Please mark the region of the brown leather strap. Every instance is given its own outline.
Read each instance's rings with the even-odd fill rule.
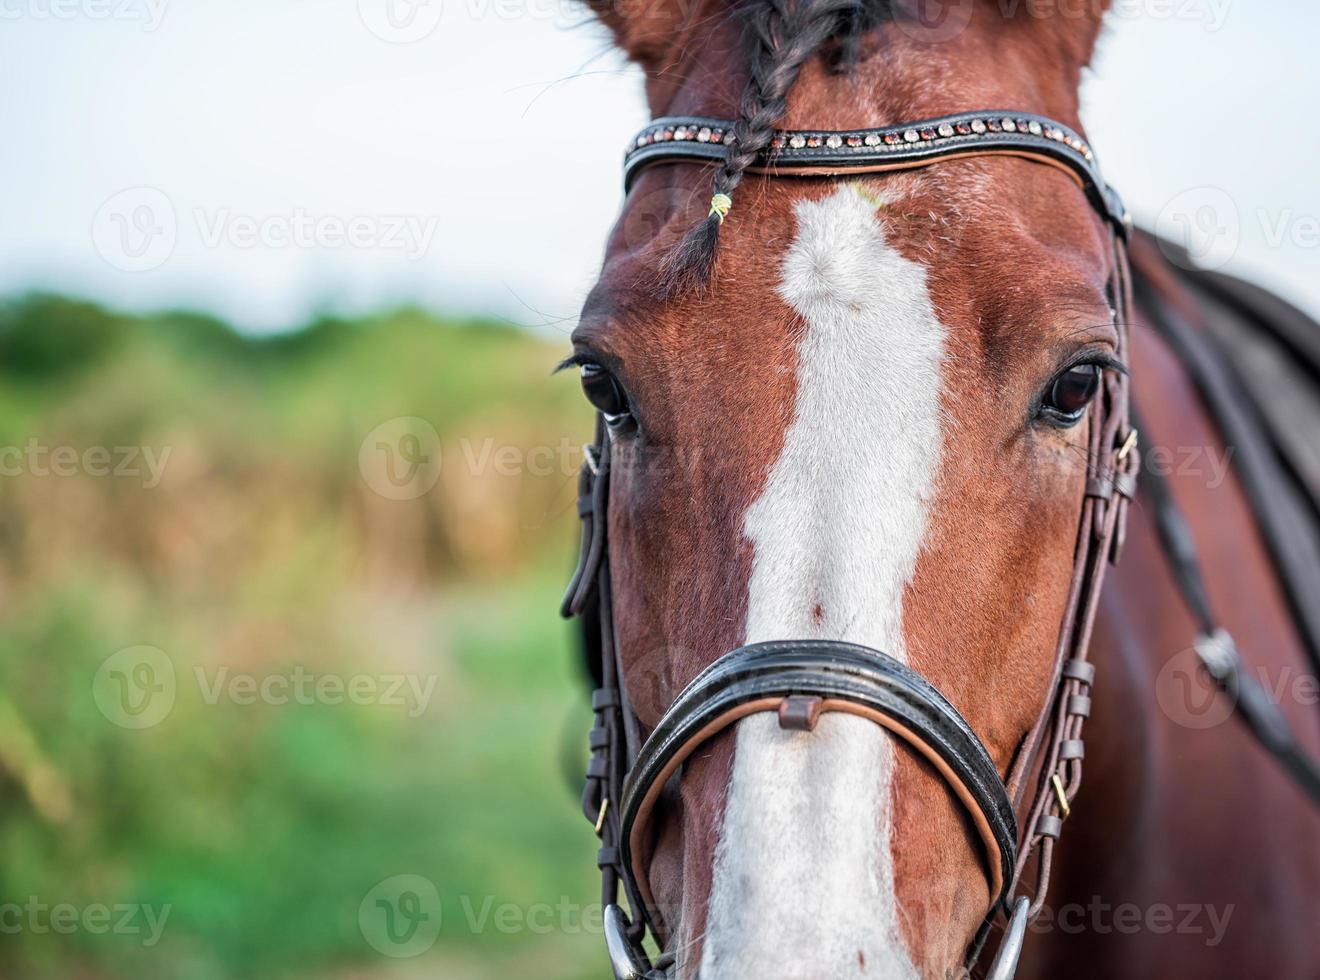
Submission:
[[[1084,755],[1083,728],[1090,711],[1090,687],[1095,671],[1087,658],[1106,566],[1116,560],[1121,549],[1126,509],[1140,464],[1140,453],[1129,420],[1129,386],[1126,374],[1110,373],[1105,379],[1102,395],[1093,405],[1090,418],[1087,489],[1075,553],[1073,577],[1056,654],[1056,674],[1053,698],[1025,741],[1009,774],[1009,785],[1015,799],[1020,799],[1034,772],[1036,779],[1026,818],[1022,822],[1025,836],[1015,871],[1015,887],[1032,860],[1037,861],[1031,915],[1039,914],[1048,890],[1054,845],[1080,788]],[[1125,246],[1115,239],[1113,284],[1120,358],[1127,356],[1132,305],[1130,273]],[[1091,489],[1103,486],[1110,492],[1093,493]]]
[[[902,123],[886,127],[837,131],[803,130],[777,132],[749,169],[776,177],[833,176],[910,169],[950,160],[993,155],[1013,155],[1061,169],[1070,175],[1087,196],[1094,209],[1109,221],[1117,236],[1126,237],[1131,222],[1119,195],[1101,178],[1094,154],[1087,142],[1070,128],[1048,118],[1014,110],[982,110]],[[667,117],[651,121],[630,143],[624,159],[624,185],[627,190],[642,170],[662,162],[722,161],[735,124],[731,121],[705,117]]]

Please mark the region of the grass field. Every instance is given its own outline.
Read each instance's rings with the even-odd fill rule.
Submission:
[[[367,322],[321,321],[293,335],[257,341],[190,314],[129,318],[69,300],[33,296],[0,305],[0,978],[240,978],[589,977],[601,973],[591,834],[573,798],[588,712],[568,629],[554,614],[575,539],[571,453],[590,423],[572,380],[548,376],[563,348],[493,324],[444,322],[407,310]],[[377,453],[396,453],[415,479],[383,483]]]

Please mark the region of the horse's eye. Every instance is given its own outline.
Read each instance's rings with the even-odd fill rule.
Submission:
[[[1063,371],[1051,381],[1045,393],[1042,405],[1042,414],[1055,425],[1070,426],[1080,421],[1087,407],[1098,392],[1102,373],[1099,364],[1077,364]]]
[[[580,370],[582,388],[588,400],[604,417],[608,426],[617,431],[630,427],[633,423],[630,403],[626,393],[616,378],[599,364],[589,362],[581,365]]]

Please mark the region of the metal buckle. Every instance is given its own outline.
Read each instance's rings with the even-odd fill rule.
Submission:
[[[1137,445],[1139,437],[1138,429],[1132,427],[1117,454],[1116,458],[1118,462],[1123,462]]]
[[[1070,816],[1071,810],[1064,787],[1059,774],[1056,772],[1051,775],[1051,780],[1062,815],[1065,819]]]
[[[599,451],[594,445],[587,443],[582,446],[584,461],[589,470],[593,476],[599,475]]]
[[[1008,927],[1002,940],[994,961],[985,980],[1012,980],[1019,962],[1029,918],[1030,902],[1024,895],[1016,900]]]
[[[646,980],[652,970],[642,954],[633,945],[627,937],[627,919],[617,904],[609,904],[604,911],[604,931],[607,951],[616,980]]]
[[[1239,656],[1234,642],[1230,634],[1221,628],[1210,635],[1200,635],[1194,642],[1193,647],[1206,668],[1214,679],[1222,683],[1233,673],[1239,662]]]

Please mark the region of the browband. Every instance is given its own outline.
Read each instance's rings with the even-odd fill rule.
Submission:
[[[749,170],[777,176],[825,176],[909,169],[937,161],[992,154],[1014,155],[1061,167],[1078,182],[1094,206],[1125,239],[1131,222],[1119,194],[1102,179],[1091,147],[1071,129],[1044,117],[1008,109],[955,114],[888,127],[840,131],[810,130],[779,131]],[[655,163],[688,160],[722,162],[735,125],[732,121],[701,117],[665,117],[652,122],[632,140],[624,160],[624,184],[627,191],[641,170]]]
[[[645,901],[641,911],[649,917],[656,904],[649,893],[644,835],[652,807],[669,778],[698,747],[751,713],[779,711],[781,727],[810,730],[821,713],[835,711],[858,715],[879,724],[914,748],[934,766],[966,809],[983,842],[993,908],[1006,898],[1016,864],[1018,832],[1012,804],[996,767],[977,736],[953,705],[917,672],[887,654],[859,645],[836,641],[792,640],[758,643],[734,649],[713,662],[684,689],[647,738],[624,783],[620,836],[622,863],[631,870]]]

